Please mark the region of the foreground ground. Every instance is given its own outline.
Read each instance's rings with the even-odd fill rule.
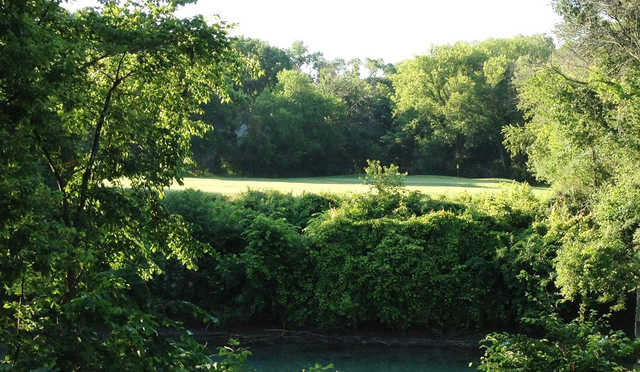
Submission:
[[[364,192],[370,189],[364,184],[360,175],[346,176],[318,177],[306,178],[233,178],[229,177],[185,178],[182,186],[176,184],[170,188],[176,190],[190,188],[208,192],[226,194],[235,194],[244,192],[248,190],[274,190],[286,193],[299,194],[304,192],[313,193],[331,192],[336,193]],[[471,193],[499,191],[503,184],[512,184],[512,180],[496,178],[486,178],[476,179],[441,176],[419,175],[407,176],[407,189],[416,190],[429,194],[445,194],[465,192]],[[540,196],[546,195],[548,189],[541,187],[537,187],[533,190]]]

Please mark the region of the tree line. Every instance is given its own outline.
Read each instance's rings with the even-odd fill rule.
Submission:
[[[237,38],[232,43],[239,53],[254,63],[255,71],[244,75],[233,89],[230,102],[222,103],[216,100],[204,106],[201,118],[212,129],[201,138],[193,138],[192,147],[198,170],[212,173],[249,176],[312,176],[358,173],[370,158],[396,164],[413,173],[484,177],[495,176],[525,179],[529,176],[522,157],[511,158],[503,144],[502,129],[507,125],[521,126],[525,120],[518,105],[516,79],[523,66],[545,63],[555,48],[550,38],[539,35],[433,47],[429,54],[393,65],[380,60],[327,60],[319,53],[310,53],[301,41],[287,49],[281,49],[255,39]]]

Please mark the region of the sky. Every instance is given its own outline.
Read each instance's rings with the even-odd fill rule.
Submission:
[[[480,41],[489,38],[507,38],[519,35],[546,34],[551,36],[554,26],[560,20],[553,11],[549,0],[328,0],[319,1],[286,0],[201,0],[178,11],[178,15],[186,17],[201,14],[208,18],[217,15],[226,22],[237,24],[231,34],[261,39],[274,46],[288,49],[295,40],[302,40],[311,52],[322,52],[327,59],[342,58],[346,60],[354,58],[381,58],[388,62],[395,63],[427,53],[432,45],[452,44],[458,41]],[[72,0],[67,7],[74,9],[95,4],[95,0]]]

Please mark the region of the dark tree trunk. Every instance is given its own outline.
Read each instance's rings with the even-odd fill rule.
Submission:
[[[634,332],[635,338],[640,338],[640,288],[636,288],[636,296],[635,317],[635,323]]]

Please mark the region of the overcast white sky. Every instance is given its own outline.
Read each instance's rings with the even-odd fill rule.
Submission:
[[[232,34],[262,39],[272,45],[287,48],[296,40],[302,40],[312,52],[321,51],[327,59],[340,58],[382,58],[387,62],[395,63],[427,52],[432,45],[450,44],[459,41],[477,41],[489,38],[502,38],[540,33],[551,35],[554,24],[560,20],[554,13],[548,0],[349,0],[326,0],[318,1],[284,0],[200,0],[197,4],[181,9],[178,15],[185,16],[200,14],[207,16],[218,14],[222,20],[238,24]],[[95,4],[94,0],[71,0],[72,9]]]

